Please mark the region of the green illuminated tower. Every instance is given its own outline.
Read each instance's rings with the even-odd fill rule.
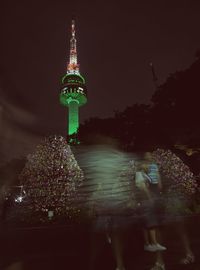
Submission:
[[[85,84],[85,80],[83,76],[80,74],[79,67],[77,60],[77,53],[75,33],[75,22],[76,21],[72,20],[72,27],[71,31],[72,35],[70,41],[70,57],[66,73],[62,78],[61,86],[60,99],[60,103],[63,105],[68,107],[68,134],[69,138],[72,134],[75,139],[79,126],[79,107],[87,103],[87,92]]]

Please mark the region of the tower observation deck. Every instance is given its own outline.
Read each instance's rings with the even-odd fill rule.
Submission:
[[[72,20],[71,30],[70,49],[69,61],[66,72],[62,78],[61,83],[60,99],[60,103],[68,108],[68,136],[75,135],[77,134],[79,126],[79,107],[87,103],[87,91],[84,77],[80,73],[79,69],[79,65],[77,61],[77,48],[76,43],[77,43],[75,35],[75,22],[76,21]]]

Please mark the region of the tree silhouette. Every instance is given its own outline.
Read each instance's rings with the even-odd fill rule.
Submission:
[[[183,141],[187,140],[191,143],[199,138],[200,133],[198,116],[199,114],[199,94],[200,82],[199,78],[200,66],[200,58],[198,57],[192,65],[187,69],[183,71],[179,71],[171,74],[164,84],[160,86],[153,96],[152,98],[153,106],[152,110],[153,118],[155,122],[160,128],[164,130],[170,135],[170,133],[174,135],[175,139],[179,141]]]
[[[197,51],[194,63],[188,68],[182,71],[178,71],[170,75],[164,83],[158,87],[151,99],[152,104],[134,104],[121,112],[117,111],[112,118],[103,119],[97,118],[92,118],[86,121],[80,127],[80,137],[85,137],[95,131],[96,133],[108,135],[118,138],[124,146],[126,148],[130,150],[136,150],[153,149],[158,147],[171,148],[176,144],[186,143],[192,147],[199,147],[200,130],[199,123],[199,97],[200,81],[199,77],[200,71],[200,51]]]

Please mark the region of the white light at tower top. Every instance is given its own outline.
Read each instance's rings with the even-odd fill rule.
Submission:
[[[72,20],[71,28],[71,32],[70,47],[70,53],[69,62],[67,66],[67,73],[70,74],[79,74],[79,66],[77,60],[77,50],[75,32],[75,22],[76,21]]]

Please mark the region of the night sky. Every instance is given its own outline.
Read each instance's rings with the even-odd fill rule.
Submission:
[[[0,60],[1,114],[9,121],[36,134],[41,132],[65,134],[67,115],[67,110],[59,104],[59,98],[60,78],[65,72],[69,54],[70,24],[73,17],[76,21],[76,31],[78,51],[78,58],[81,74],[85,75],[88,91],[88,104],[79,110],[82,121],[90,117],[107,117],[113,115],[113,110],[122,110],[127,106],[137,103],[148,103],[154,90],[149,62],[153,61],[158,78],[160,83],[164,82],[170,73],[186,68],[193,62],[195,53],[200,47],[200,0],[179,0],[166,1],[162,0],[102,1],[49,1],[13,1],[3,2],[0,13],[0,30],[1,34],[0,51]]]

